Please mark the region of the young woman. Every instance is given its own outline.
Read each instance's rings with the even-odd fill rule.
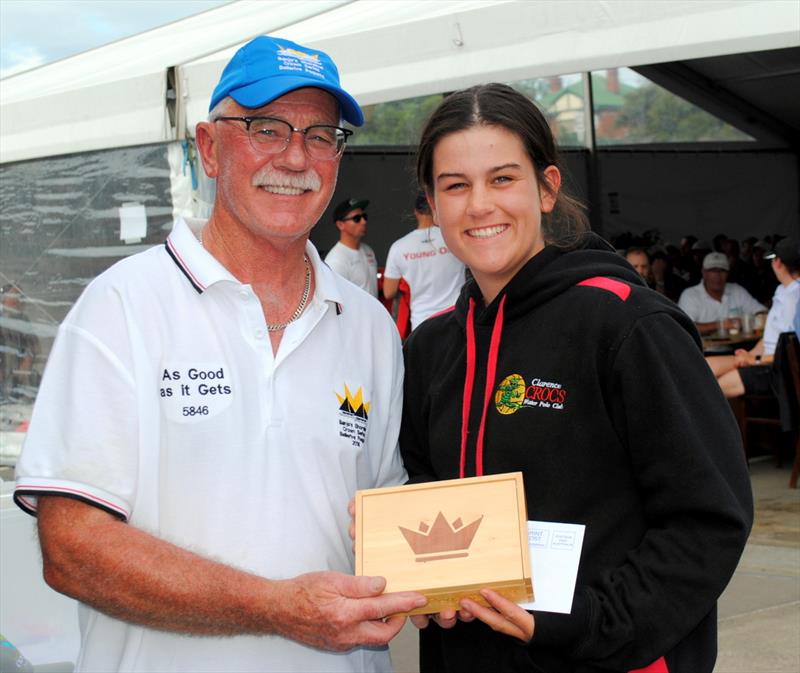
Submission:
[[[588,232],[579,207],[563,193],[556,149],[545,118],[527,98],[506,85],[488,84],[452,94],[441,103],[424,130],[418,153],[418,177],[450,249],[473,273],[453,310],[423,322],[406,342],[406,380],[401,450],[413,482],[517,471],[524,472],[528,515],[533,519],[586,524],[585,539],[571,614],[528,612],[488,589],[481,592],[491,608],[463,599],[460,611],[413,619],[421,628],[421,668],[424,673],[455,671],[653,671],[675,673],[710,673],[716,657],[716,601],[735,569],[752,523],[752,498],[740,441],[732,414],[702,356],[701,343],[693,324],[673,303],[645,287],[637,273],[600,238]]]

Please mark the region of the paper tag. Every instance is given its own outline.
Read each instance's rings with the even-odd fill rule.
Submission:
[[[553,522],[533,521],[528,520],[527,524],[531,566],[535,600],[531,602],[518,604],[524,608],[530,610],[570,614],[571,610],[585,529],[585,525]]]

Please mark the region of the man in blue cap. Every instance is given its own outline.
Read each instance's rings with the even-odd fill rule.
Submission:
[[[341,88],[336,67],[326,54],[283,40],[260,36],[239,50],[226,67],[212,97],[208,121],[196,125],[196,143],[206,171],[218,183],[213,211],[208,221],[177,221],[166,243],[115,265],[92,282],[59,329],[17,470],[16,504],[38,517],[45,577],[52,587],[81,601],[82,644],[76,669],[99,671],[390,671],[387,644],[405,621],[395,615],[425,604],[425,597],[414,593],[383,594],[383,577],[354,577],[347,505],[356,490],[400,483],[407,478],[397,453],[403,364],[396,329],[383,307],[326,267],[307,237],[331,198],[348,132],[340,121],[360,125],[364,118],[354,99]]]

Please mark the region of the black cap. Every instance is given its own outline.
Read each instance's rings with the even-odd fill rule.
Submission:
[[[764,255],[764,259],[770,260],[776,257],[780,259],[787,266],[794,268],[800,267],[800,240],[796,238],[785,238],[778,242],[772,251]]]
[[[365,210],[369,204],[369,200],[360,200],[353,198],[349,198],[336,206],[333,212],[333,217],[334,221],[342,220],[350,211],[357,209]]]
[[[419,192],[415,198],[414,209],[416,211],[425,214],[430,214],[431,210],[427,198],[423,192]]]

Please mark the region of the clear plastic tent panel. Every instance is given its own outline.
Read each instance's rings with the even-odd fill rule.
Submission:
[[[102,271],[126,256],[163,242],[172,226],[172,206],[166,145],[147,145],[0,165],[0,288],[0,465],[13,465],[21,445],[40,380],[57,328],[86,285]]]

